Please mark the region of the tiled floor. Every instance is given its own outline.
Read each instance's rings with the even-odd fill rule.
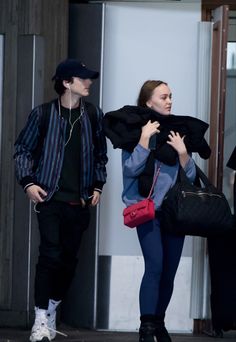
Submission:
[[[74,329],[60,324],[59,330],[69,336],[65,337],[57,334],[55,341],[68,342],[133,342],[138,342],[138,333],[132,332],[120,332],[102,331],[82,330]],[[205,335],[195,336],[191,335],[177,334],[171,334],[172,340],[174,342],[212,342],[216,341],[223,342],[236,342],[236,331],[232,331],[224,334],[224,338],[218,339]],[[0,328],[0,342],[28,342],[30,332],[28,330],[18,329],[14,329]]]

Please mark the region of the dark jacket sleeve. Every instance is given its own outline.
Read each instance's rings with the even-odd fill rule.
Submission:
[[[15,148],[15,152],[13,157],[15,162],[15,172],[17,180],[21,186],[25,189],[28,184],[34,184],[34,174],[33,170],[34,160],[33,152],[34,152],[38,143],[39,133],[39,116],[41,110],[39,106],[32,110],[24,127],[20,133],[16,141],[14,146]]]
[[[94,140],[95,138],[94,145],[94,189],[102,191],[103,185],[105,184],[107,176],[106,167],[107,161],[108,163],[107,150],[107,144],[105,135],[103,129],[102,123],[103,117],[103,113],[100,108],[96,107],[97,109],[96,131],[95,133]]]

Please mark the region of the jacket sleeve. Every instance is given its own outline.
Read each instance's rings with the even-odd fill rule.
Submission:
[[[34,162],[33,153],[36,148],[38,142],[39,132],[39,119],[40,107],[35,107],[37,108],[33,109],[28,117],[26,124],[20,133],[16,141],[14,146],[15,148],[15,152],[13,157],[15,162],[15,170],[16,178],[19,183],[25,190],[29,184],[34,184],[34,177],[33,166]]]
[[[186,175],[191,182],[194,182],[196,177],[196,168],[195,163],[192,157],[190,155],[190,157],[184,168],[184,170],[186,174]]]
[[[129,152],[125,150],[122,150],[122,161],[123,173],[128,177],[138,177],[143,171],[145,167],[147,159],[150,153],[150,150],[146,149],[139,144],[134,148],[134,149],[132,153]]]
[[[107,176],[106,167],[107,161],[108,163],[107,150],[107,144],[105,135],[103,130],[103,126],[102,122],[103,118],[103,113],[100,108],[96,107],[97,111],[97,117],[96,128],[94,146],[94,186],[95,190],[97,190],[101,192],[104,184],[105,184]]]

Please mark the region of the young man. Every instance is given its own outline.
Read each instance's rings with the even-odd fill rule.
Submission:
[[[40,235],[40,241],[38,262],[36,266],[35,287],[35,322],[32,328],[30,342],[43,341],[50,341],[56,337],[56,308],[64,297],[73,277],[77,261],[77,253],[84,230],[88,227],[90,215],[88,206],[96,206],[99,202],[103,186],[106,181],[107,150],[106,141],[102,128],[102,120],[103,114],[100,108],[84,101],[84,97],[88,96],[93,79],[97,79],[100,73],[88,69],[85,65],[75,59],[67,59],[59,64],[52,79],[55,83],[54,88],[58,95],[57,99],[49,103],[38,106],[32,110],[25,126],[16,140],[14,155],[17,179],[29,198],[34,203],[38,220]]]

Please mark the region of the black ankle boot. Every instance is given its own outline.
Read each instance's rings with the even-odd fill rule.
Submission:
[[[172,341],[168,332],[166,328],[165,327],[164,320],[157,320],[155,323],[156,328],[155,331],[155,335],[157,339],[158,342],[170,342]]]
[[[156,330],[156,326],[154,322],[142,322],[139,331],[139,342],[157,342],[155,334]]]

